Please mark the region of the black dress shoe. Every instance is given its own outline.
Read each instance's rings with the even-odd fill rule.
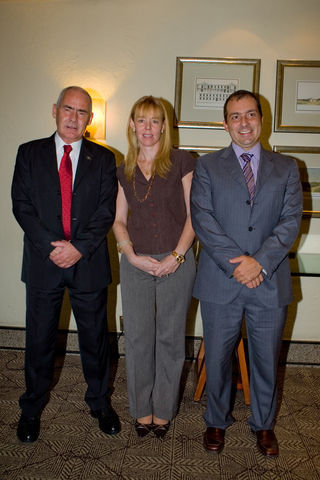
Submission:
[[[91,416],[98,419],[99,425],[100,430],[106,434],[111,435],[115,435],[121,431],[121,426],[119,418],[115,411],[111,408],[97,410],[93,411],[91,409]]]
[[[155,424],[153,425],[153,429],[154,433],[157,438],[161,439],[165,436],[168,431],[170,426],[170,422],[169,422],[165,424]]]
[[[207,451],[214,453],[219,453],[223,450],[224,446],[225,429],[222,429],[214,427],[208,427],[205,433],[204,434],[204,446]]]
[[[257,446],[260,451],[263,455],[275,457],[279,455],[279,448],[276,436],[275,437],[274,431],[270,429],[271,430],[259,430],[255,432],[252,432],[256,435],[257,441]]]
[[[135,424],[135,428],[136,432],[139,437],[145,437],[147,434],[151,432],[153,428],[153,424],[146,424],[136,421]]]
[[[40,418],[37,416],[32,417],[26,416],[22,414],[20,417],[17,430],[17,435],[20,441],[24,443],[31,443],[37,440],[39,435],[40,427]]]

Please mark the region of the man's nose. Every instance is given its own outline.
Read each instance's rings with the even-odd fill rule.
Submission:
[[[78,112],[74,109],[72,109],[70,113],[70,119],[74,121],[76,120],[78,116]]]
[[[246,115],[242,115],[241,117],[240,115],[240,124],[242,125],[246,125],[248,123],[248,119],[247,119]]]

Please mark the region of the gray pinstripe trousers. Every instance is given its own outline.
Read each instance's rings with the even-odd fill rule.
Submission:
[[[195,264],[192,248],[187,252],[185,263],[181,264],[174,274],[164,277],[158,278],[133,267],[123,254],[120,263],[121,292],[125,335],[125,349],[128,393],[130,412],[133,417],[140,418],[152,414],[162,419],[171,420],[176,414],[179,396],[180,379],[185,357],[185,326],[195,275]],[[167,254],[151,256],[157,259],[164,258]]]

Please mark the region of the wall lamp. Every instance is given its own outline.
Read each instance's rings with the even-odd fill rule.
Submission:
[[[98,92],[92,89],[88,88],[86,90],[90,95],[92,99],[92,104],[93,118],[91,124],[86,127],[85,137],[96,140],[104,140],[106,137],[106,102]]]

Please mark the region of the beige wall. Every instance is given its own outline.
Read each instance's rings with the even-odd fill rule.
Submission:
[[[49,135],[55,129],[50,109],[62,86],[77,84],[97,90],[107,101],[107,143],[116,151],[118,161],[126,151],[125,128],[129,108],[139,96],[150,93],[163,97],[173,104],[174,98],[176,56],[262,58],[260,91],[270,105],[273,114],[277,59],[319,59],[320,32],[319,26],[320,0],[245,0],[241,1],[189,0],[52,0],[0,1],[1,71],[1,192],[1,253],[0,326],[24,326],[24,287],[19,280],[22,248],[22,232],[11,215],[10,186],[17,146],[24,141]],[[298,305],[293,306],[288,335],[296,339],[320,340],[319,321],[319,278],[308,278],[298,282],[296,288]],[[222,131],[182,129],[175,134],[181,144],[223,146],[229,143],[228,135]],[[270,145],[320,145],[319,134],[272,133],[269,139]],[[116,285],[118,281],[117,260],[114,261],[115,281],[110,293],[110,324],[112,329],[119,328],[120,303]],[[198,313],[193,312],[189,321],[188,334],[201,334],[201,324]],[[316,234],[320,232],[320,220],[313,220],[312,227]],[[112,252],[117,258],[112,240]]]

